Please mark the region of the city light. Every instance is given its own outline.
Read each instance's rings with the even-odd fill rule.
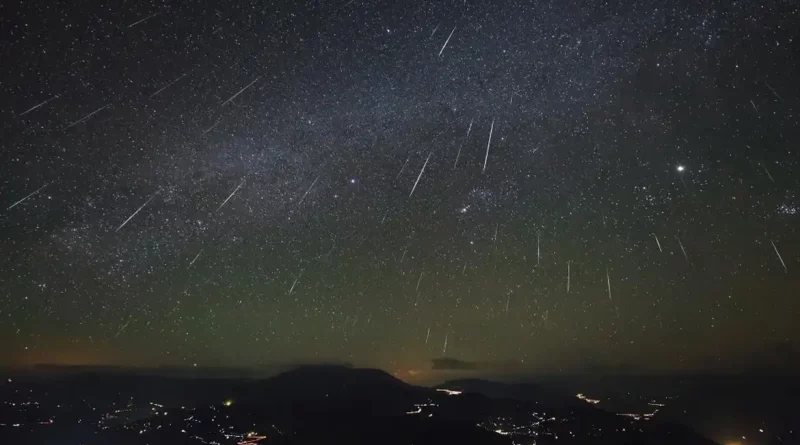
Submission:
[[[586,402],[590,404],[599,404],[601,400],[596,399],[592,399],[587,397],[583,394],[579,392],[576,396],[577,398]]]
[[[438,392],[442,392],[446,394],[451,396],[454,395],[458,395],[462,394],[462,391],[453,390],[445,389],[437,389]]]

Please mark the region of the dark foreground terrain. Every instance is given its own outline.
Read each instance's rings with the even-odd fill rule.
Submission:
[[[15,375],[3,379],[1,390],[0,443],[77,444],[313,444],[324,443],[351,444],[534,444],[608,444],[711,445],[715,444],[686,427],[647,416],[620,416],[600,409],[571,395],[543,391],[538,398],[529,392],[518,400],[504,396],[492,397],[469,391],[476,382],[454,382],[435,388],[413,387],[381,371],[332,366],[299,368],[267,379],[212,379],[142,375],[118,372],[90,373],[46,373]]]

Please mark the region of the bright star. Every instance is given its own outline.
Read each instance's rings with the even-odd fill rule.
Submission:
[[[678,165],[676,169],[677,169],[678,172],[683,172],[685,170],[685,166],[683,165]]]

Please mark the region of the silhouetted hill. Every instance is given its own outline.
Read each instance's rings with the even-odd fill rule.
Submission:
[[[628,440],[625,444],[629,445],[718,445],[717,443],[698,434],[692,429],[682,425],[669,422],[656,422],[647,424],[640,430],[633,430],[634,437]]]
[[[586,407],[585,403],[578,400],[572,395],[531,383],[506,383],[477,379],[461,379],[448,381],[435,388],[457,389],[465,392],[481,394],[493,398],[510,399],[540,403],[560,407]]]
[[[357,389],[364,389],[370,387],[392,388],[398,390],[408,390],[411,386],[383,371],[376,369],[358,368],[330,365],[322,365],[320,366],[303,366],[285,372],[265,380],[266,383],[277,386],[295,387],[318,390]]]
[[[296,415],[331,410],[357,415],[368,413],[390,415],[399,415],[405,413],[414,403],[424,399],[429,395],[435,395],[432,390],[413,386],[399,380],[383,371],[372,369],[361,369],[336,366],[304,366],[299,368],[285,372],[273,377],[242,386],[234,397],[237,405],[259,406],[272,411],[289,410]]]
[[[66,373],[52,372],[31,375],[24,377],[15,376],[13,381],[25,384],[36,392],[46,392],[54,399],[81,400],[90,405],[98,405],[132,399],[141,402],[155,401],[167,405],[187,405],[221,403],[239,388],[250,385],[254,381],[243,379],[191,378],[136,374],[116,369],[110,373],[103,373],[94,368],[89,372],[81,373],[74,369],[69,369]],[[0,397],[4,395],[1,389]]]
[[[509,445],[513,443],[609,445],[714,445],[686,427],[649,420],[637,421],[598,409],[567,395],[533,384],[507,384],[474,379],[448,382],[440,387],[465,391],[456,393],[410,385],[380,370],[325,365],[299,367],[266,379],[199,379],[130,374],[115,369],[105,374],[96,369],[79,375],[71,371],[63,375],[54,372],[0,384],[0,398],[9,401],[0,412],[0,443],[129,444],[161,443],[218,444],[254,443],[246,440],[250,431],[269,438],[267,443],[278,445],[327,443],[366,444],[439,444],[444,443]]]
[[[490,411],[508,416],[514,412],[526,409],[523,402],[528,402],[533,409],[542,409],[556,417],[571,417],[583,419],[577,422],[578,426],[569,428],[576,431],[589,425],[604,425],[608,428],[614,425],[619,429],[620,419],[616,414],[608,412],[580,400],[573,395],[532,383],[510,383],[496,382],[479,379],[461,379],[448,381],[436,387],[439,388],[464,391],[464,396],[479,395],[492,399],[481,403],[489,405],[495,401],[506,401],[496,403]],[[595,437],[588,440],[573,439],[572,443],[599,445],[617,445],[621,443],[628,445],[716,445],[716,443],[700,435],[689,427],[675,423],[653,420],[634,424],[627,427],[623,442],[617,437],[610,439]],[[476,412],[482,411],[474,406],[469,411]],[[562,431],[566,433],[574,431]]]

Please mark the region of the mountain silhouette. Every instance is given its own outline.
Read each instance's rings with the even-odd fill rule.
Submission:
[[[209,379],[166,377],[119,372],[103,373],[96,369],[87,374],[69,373],[59,376],[53,372],[25,383],[35,394],[48,395],[38,404],[19,413],[13,405],[8,405],[3,418],[38,428],[35,443],[52,443],[69,436],[86,445],[109,443],[124,444],[163,443],[207,444],[252,443],[244,439],[247,432],[256,431],[274,445],[332,443],[406,445],[440,444],[444,443],[504,445],[534,442],[541,445],[572,444],[715,445],[685,426],[653,420],[635,422],[579,401],[573,396],[550,390],[540,385],[499,383],[476,379],[451,381],[436,388],[419,387],[408,384],[381,370],[326,365],[298,367],[266,379]],[[0,443],[31,443],[30,429],[7,428],[0,431]],[[29,392],[20,392],[8,385],[6,400],[24,402]],[[61,407],[60,415],[51,418],[52,406]],[[464,392],[440,391],[445,388]]]
[[[584,408],[589,406],[576,399],[574,395],[551,389],[532,383],[509,383],[497,382],[479,379],[459,379],[446,382],[435,387],[441,389],[450,389],[479,394],[496,399],[510,399],[522,401],[527,401],[560,407],[573,407]]]
[[[411,405],[423,398],[430,390],[407,384],[383,371],[375,369],[362,369],[339,366],[323,365],[325,366],[303,366],[264,380],[256,381],[241,387],[235,397],[237,404],[278,406],[284,409],[302,410],[307,413],[335,409],[341,412],[347,411],[354,415],[366,412],[396,415],[405,413]]]

